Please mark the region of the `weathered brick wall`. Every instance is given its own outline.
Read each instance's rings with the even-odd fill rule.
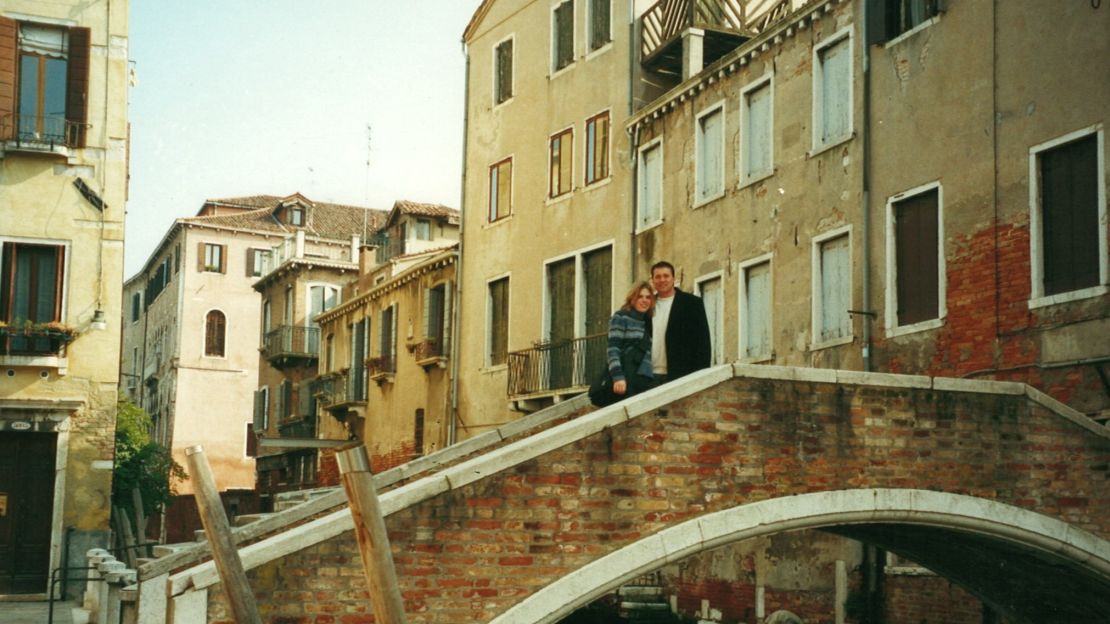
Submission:
[[[390,516],[387,521],[410,623],[485,621],[551,581],[644,536],[691,517],[760,500],[808,492],[868,487],[919,488],[977,496],[1036,510],[1102,536],[1110,536],[1110,492],[1104,487],[1110,458],[1109,442],[1028,401],[1025,397],[743,379],[735,379],[650,413]],[[368,610],[354,538],[349,533],[249,573],[268,622],[355,622]],[[210,620],[229,621],[217,587],[213,588]]]
[[[941,577],[888,575],[884,580],[884,617],[887,624],[982,624],[989,621],[985,618],[983,605],[979,600],[958,586]],[[1004,619],[995,619],[996,624],[1004,624]]]

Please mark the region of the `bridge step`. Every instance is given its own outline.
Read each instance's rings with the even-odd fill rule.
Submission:
[[[293,508],[313,498],[327,494],[340,489],[338,486],[284,492],[280,493],[275,496],[274,509],[275,513]]]

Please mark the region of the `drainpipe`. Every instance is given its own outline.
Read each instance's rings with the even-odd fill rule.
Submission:
[[[870,179],[871,157],[871,89],[870,52],[867,5],[868,1],[860,2],[860,14],[862,26],[861,45],[862,49],[863,89],[862,117],[863,141],[862,170],[862,229],[863,247],[862,276],[862,303],[863,315],[862,358],[864,371],[872,371],[871,349],[872,341],[871,333],[874,314],[871,304],[871,242]]]
[[[636,239],[636,213],[638,173],[636,163],[639,132],[638,128],[629,136],[631,171],[632,169],[630,195],[631,201],[630,238],[630,252],[629,283],[636,283],[637,248]],[[628,114],[630,118],[634,111],[635,97],[636,44],[637,40],[636,31],[635,0],[629,0],[629,47],[628,60],[629,64],[628,79]]]
[[[460,195],[459,244],[456,262],[455,291],[455,305],[453,306],[451,323],[455,329],[451,343],[451,356],[449,395],[447,446],[453,445],[457,440],[459,352],[462,300],[462,284],[464,260],[464,235],[466,192],[465,184],[467,168],[467,159],[470,61],[464,40],[462,46],[465,59],[463,135],[462,148],[462,165],[460,179]]]

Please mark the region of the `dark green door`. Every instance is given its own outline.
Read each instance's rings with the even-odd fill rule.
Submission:
[[[49,575],[51,530],[53,511],[56,434],[11,432],[0,432],[0,594],[46,593]]]
[[[579,366],[580,374],[579,383],[587,384],[598,375],[606,363],[608,321],[611,315],[612,299],[612,252],[610,246],[583,254],[583,269],[585,284],[585,334],[588,338],[579,350]]]
[[[568,258],[548,266],[549,343],[548,352],[548,389],[555,390],[569,387],[573,378],[574,365],[573,354],[575,295],[575,258]]]

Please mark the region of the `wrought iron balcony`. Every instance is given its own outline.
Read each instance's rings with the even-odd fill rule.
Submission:
[[[264,337],[262,349],[263,356],[275,367],[282,368],[289,366],[311,364],[318,359],[320,328],[289,325],[282,325],[266,333]]]
[[[532,348],[508,353],[508,396],[513,400],[541,395],[552,395],[586,390],[593,379],[606,365],[607,334],[598,334],[585,337],[555,342],[541,343]]]
[[[29,355],[33,356],[58,355],[65,346],[77,337],[77,332],[71,328],[58,323],[48,323],[23,326],[0,326],[0,354],[7,355]]]
[[[360,404],[365,403],[367,396],[366,368],[362,366],[328,373],[317,378],[313,383],[313,393],[319,405],[325,409],[334,410],[348,407],[353,404]]]
[[[55,115],[39,116],[35,115],[8,114],[0,118],[0,140],[13,143],[10,147],[21,149],[52,151],[57,147],[82,147],[87,124],[66,120],[63,116]]]

